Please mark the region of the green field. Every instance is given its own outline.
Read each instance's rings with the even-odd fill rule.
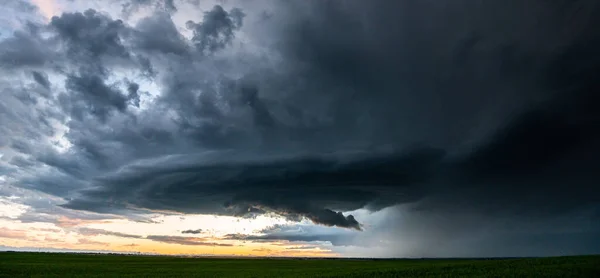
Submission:
[[[246,258],[235,259],[217,258],[186,258],[159,256],[136,256],[36,253],[0,252],[0,277],[600,277],[600,256],[587,256],[511,259],[409,259],[387,260],[315,259],[290,259]]]

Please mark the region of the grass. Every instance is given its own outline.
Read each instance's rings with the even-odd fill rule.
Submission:
[[[157,256],[134,256],[46,253],[0,252],[0,277],[174,277],[600,277],[600,256],[587,256],[505,259],[410,259],[382,260],[286,259],[250,258],[233,259],[229,258],[188,258]]]

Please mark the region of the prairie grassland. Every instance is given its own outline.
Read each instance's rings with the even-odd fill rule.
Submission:
[[[161,256],[138,256],[49,253],[2,252],[0,256],[0,277],[214,277],[600,277],[600,256],[587,256],[503,259],[402,259],[384,260],[322,259],[244,258],[188,258]]]

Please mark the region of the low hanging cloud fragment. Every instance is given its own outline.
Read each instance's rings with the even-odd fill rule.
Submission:
[[[204,231],[201,229],[196,229],[194,230],[185,230],[180,233],[184,234],[200,234]]]
[[[235,245],[223,243],[210,242],[203,238],[192,237],[170,236],[154,235],[150,235],[145,238],[153,241],[171,244],[187,245],[198,246],[207,246],[226,247],[230,247]]]
[[[33,79],[39,84],[43,87],[47,89],[50,89],[50,85],[51,85],[46,74],[41,72],[35,71],[33,71],[32,74]]]
[[[228,234],[221,238],[224,240],[232,240],[256,242],[282,242],[299,243],[297,242],[318,244],[321,243],[329,243],[335,246],[361,246],[360,242],[355,241],[357,234],[348,232],[344,233],[338,233],[330,231],[321,231],[318,229],[312,229],[309,227],[298,225],[276,225],[257,231],[261,234]],[[305,248],[295,248],[298,249],[307,249],[305,245]],[[311,248],[315,248],[315,246],[308,246]]]
[[[117,232],[109,231],[101,229],[89,228],[85,228],[85,227],[77,230],[80,234],[88,236],[106,235],[124,238],[142,238],[142,236],[136,235]]]

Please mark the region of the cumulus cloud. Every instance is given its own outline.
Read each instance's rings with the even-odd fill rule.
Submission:
[[[178,30],[171,17],[167,15],[159,13],[152,16],[141,19],[134,30],[137,35],[133,41],[134,46],[139,49],[149,53],[157,52],[164,54],[171,54],[179,56],[190,55],[191,47],[190,43],[185,38]]]
[[[180,1],[135,1],[123,4],[124,13],[135,13],[144,6],[160,7],[133,23],[92,9],[55,16],[46,24],[31,25],[0,41],[0,64],[5,75],[0,84],[4,92],[0,106],[0,140],[11,149],[0,169],[18,187],[41,191],[68,200],[61,208],[134,216],[141,211],[153,210],[240,216],[251,214],[274,213],[295,221],[308,219],[317,224],[368,231],[367,220],[347,212],[363,209],[375,212],[394,206],[408,206],[406,213],[448,216],[451,220],[467,213],[482,222],[500,219],[543,219],[592,211],[586,217],[597,220],[599,207],[597,155],[600,151],[595,73],[600,63],[596,50],[600,40],[593,28],[599,6],[595,1],[578,1],[562,5],[546,1],[477,4],[469,1],[438,2],[364,1],[287,1],[256,8],[249,4],[211,6],[182,26],[176,25]],[[313,236],[270,235],[229,237],[251,240],[317,239]],[[357,241],[331,237],[326,240],[336,244]],[[572,16],[583,9],[585,15]]]
[[[199,24],[192,21],[186,22],[186,27],[193,30],[193,34],[192,41],[202,53],[211,53],[217,50],[225,48],[230,43],[234,37],[234,32],[242,26],[245,14],[239,9],[235,8],[228,12],[224,10],[222,6],[216,4],[211,11],[205,12],[202,23]]]

